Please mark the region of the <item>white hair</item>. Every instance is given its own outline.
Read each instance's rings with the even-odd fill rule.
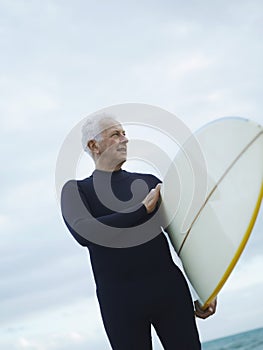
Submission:
[[[116,117],[113,115],[103,112],[105,113],[100,113],[87,118],[85,122],[82,127],[82,144],[84,151],[85,151],[91,155],[93,155],[92,154],[88,146],[88,142],[92,140],[100,141],[102,137],[101,133],[103,130],[102,122],[106,120],[112,121],[113,120],[117,122]]]

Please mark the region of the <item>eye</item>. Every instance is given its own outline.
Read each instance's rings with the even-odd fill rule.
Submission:
[[[119,131],[116,131],[112,133],[111,136],[111,137],[118,136],[118,137],[122,136],[126,136],[126,134],[123,130],[123,132]]]

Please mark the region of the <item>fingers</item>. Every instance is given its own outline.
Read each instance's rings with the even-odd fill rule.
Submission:
[[[155,188],[155,190],[156,190],[158,194],[160,194],[161,186],[161,185],[162,184],[158,183]]]
[[[155,208],[157,203],[160,196],[160,194],[161,184],[157,184],[155,188],[151,190],[147,196],[145,198],[142,203],[145,205],[147,212],[147,213],[151,213]]]
[[[217,299],[215,299],[209,304],[207,308],[203,310],[199,302],[197,300],[195,303],[195,315],[200,318],[203,319],[205,319],[209,317],[215,313],[216,311],[217,303]]]
[[[159,185],[158,183],[154,189],[152,189],[153,193],[153,197],[157,204],[157,202],[160,196],[161,185],[159,182]]]
[[[157,202],[160,196],[161,184],[159,184],[161,183],[157,184],[155,188],[151,190],[153,194],[153,198],[152,198],[155,205],[156,205]]]

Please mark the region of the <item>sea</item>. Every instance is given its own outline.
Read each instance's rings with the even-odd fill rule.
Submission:
[[[238,334],[233,335],[206,342],[202,343],[202,350],[252,350],[250,349],[257,350],[263,350],[263,328],[258,328],[260,329],[256,329]]]

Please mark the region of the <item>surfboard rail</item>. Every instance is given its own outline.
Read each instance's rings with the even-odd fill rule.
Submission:
[[[207,193],[203,201],[198,203],[199,207],[196,208],[192,217],[188,217],[187,230],[182,230],[188,207],[186,203],[192,200],[191,193],[188,188],[189,186],[191,166],[184,159],[183,150],[174,160],[182,182],[180,194],[182,198],[187,198],[172,219],[167,228],[172,244],[182,261],[186,274],[197,293],[201,305],[205,309],[221,290],[237,263],[249,239],[259,212],[263,196],[263,127],[248,119],[231,117],[225,117],[211,122],[194,134],[203,152],[207,164],[208,178],[212,179],[209,184]],[[164,199],[164,209],[171,204],[174,193],[169,193]],[[233,223],[230,222],[234,204],[238,213],[233,213]],[[214,254],[207,252],[206,245],[213,250]],[[168,186],[171,187],[171,175]],[[216,243],[218,247],[212,247]]]

